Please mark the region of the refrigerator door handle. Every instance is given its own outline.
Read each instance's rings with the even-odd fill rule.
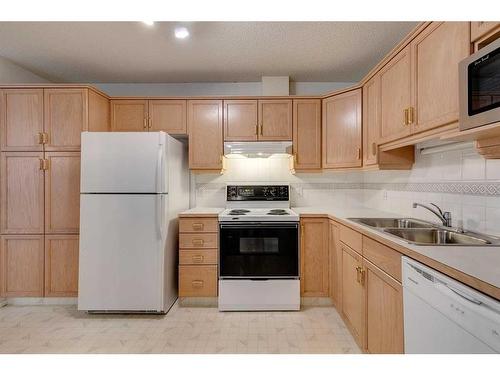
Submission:
[[[164,194],[157,194],[157,221],[156,219],[157,225],[157,230],[159,238],[163,241],[164,240],[166,235],[165,230],[166,232],[165,223],[165,198]]]
[[[157,193],[163,193],[164,191],[164,174],[165,172],[163,167],[164,161],[164,145],[162,144],[161,143],[158,151],[157,162],[157,169],[156,173],[157,179]]]

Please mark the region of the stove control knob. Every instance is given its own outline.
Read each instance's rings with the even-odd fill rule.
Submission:
[[[270,187],[270,189],[269,187],[265,193],[266,196],[271,197],[275,197],[277,193],[276,188],[274,187]]]
[[[234,198],[237,197],[237,188],[235,186],[231,186],[229,187],[228,188],[228,197]]]
[[[281,188],[280,186],[280,197],[286,198],[288,194],[288,188],[286,186],[282,186]]]

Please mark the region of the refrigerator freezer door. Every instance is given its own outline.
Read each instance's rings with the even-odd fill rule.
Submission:
[[[143,195],[135,194],[81,194],[81,219],[78,310],[108,310],[143,311],[163,311],[164,263],[164,241],[161,227],[167,207],[168,195],[156,194]]]
[[[167,162],[166,149],[166,133],[162,132],[82,132],[81,171],[81,193],[167,193],[166,166]]]

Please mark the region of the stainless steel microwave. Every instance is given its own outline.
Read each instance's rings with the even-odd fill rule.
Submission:
[[[459,64],[459,116],[460,130],[465,130],[497,122],[500,122],[500,38],[463,60]]]

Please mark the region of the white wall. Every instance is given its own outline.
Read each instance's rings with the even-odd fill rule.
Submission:
[[[0,57],[0,84],[13,84],[36,83],[46,83],[51,82],[44,78],[34,73],[19,66],[7,59]]]
[[[193,175],[192,198],[193,205],[209,207],[225,207],[225,183],[273,183],[282,182],[291,184],[291,200],[292,206],[342,207],[365,206],[380,210],[438,222],[436,217],[422,208],[412,209],[412,202],[435,203],[445,210],[451,212],[454,226],[461,225],[465,228],[500,236],[500,160],[485,160],[472,149],[424,156],[417,152],[415,165],[411,171],[328,172],[292,175],[289,171],[287,159],[228,159],[226,174],[205,174]]]
[[[262,86],[261,82],[230,82],[226,83],[222,82],[202,82],[200,83],[92,83],[97,87],[111,96],[186,96],[247,95],[262,95]],[[290,95],[319,95],[354,85],[353,83],[339,82],[290,82]]]

